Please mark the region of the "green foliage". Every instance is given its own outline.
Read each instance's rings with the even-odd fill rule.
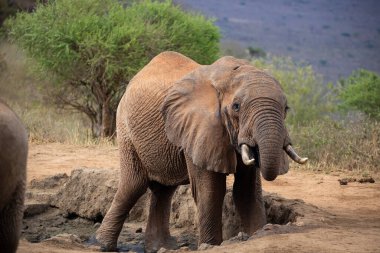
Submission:
[[[117,0],[61,0],[52,1],[45,5],[39,5],[34,13],[18,13],[16,17],[5,23],[10,39],[26,51],[27,55],[36,62],[35,72],[44,77],[48,75],[52,77],[55,84],[53,94],[61,104],[68,105],[85,113],[97,128],[104,128],[104,120],[114,116],[118,102],[127,84],[134,75],[155,56],[163,51],[170,50],[179,52],[203,64],[211,63],[218,58],[219,49],[218,45],[220,35],[217,27],[212,22],[199,15],[185,13],[169,1],[137,1],[124,8]]]
[[[291,58],[275,57],[272,56],[267,59],[255,59],[252,63],[256,66],[267,71],[279,81],[287,97],[290,110],[287,117],[287,121],[291,124],[304,124],[310,121],[314,121],[324,118],[329,112],[333,111],[333,99],[328,88],[323,83],[322,77],[316,74],[313,70],[311,66],[307,66],[294,62]]]
[[[352,109],[360,111],[366,114],[371,118],[375,119],[380,120],[380,76],[377,74],[367,70],[362,69],[354,71],[347,79],[340,81],[341,88],[340,86],[339,90],[339,97],[341,100],[341,108],[348,110]]]

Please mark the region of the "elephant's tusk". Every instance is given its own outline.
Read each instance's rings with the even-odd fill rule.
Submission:
[[[241,152],[243,163],[248,166],[254,164],[255,160],[254,158],[250,159],[249,154],[250,151],[248,145],[244,144],[242,144],[241,149],[242,152]]]
[[[296,153],[293,148],[290,144],[285,147],[285,150],[289,157],[294,161],[300,164],[305,164],[308,160],[308,158],[303,158],[299,157],[297,153]]]

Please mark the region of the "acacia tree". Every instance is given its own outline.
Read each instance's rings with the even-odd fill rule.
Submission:
[[[52,78],[51,86],[48,90],[58,104],[74,109],[86,114],[91,121],[93,135],[106,137],[112,136],[115,130],[115,115],[118,102],[131,78],[156,55],[165,50],[171,50],[179,52],[203,64],[208,64],[217,59],[219,50],[219,31],[212,21],[207,19],[200,15],[186,13],[169,1],[145,1],[135,2],[124,8],[117,0],[62,0],[49,2],[43,5],[38,5],[34,13],[20,13],[5,23],[9,38],[25,51],[28,57],[38,64],[32,68],[36,74]]]

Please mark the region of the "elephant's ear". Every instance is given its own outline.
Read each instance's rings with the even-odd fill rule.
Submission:
[[[165,129],[168,139],[175,145],[182,148],[188,156],[190,156],[195,165],[208,170],[223,173],[235,173],[236,169],[236,158],[234,149],[230,143],[228,135],[222,124],[220,109],[220,104],[217,91],[209,81],[200,81],[192,75],[178,82],[169,90],[162,107],[162,112],[165,123]]]

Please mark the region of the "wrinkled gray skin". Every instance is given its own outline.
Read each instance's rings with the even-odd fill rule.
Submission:
[[[0,252],[5,253],[11,253],[16,252],[21,231],[21,227],[23,215],[23,209],[26,178],[26,165],[28,145],[26,130],[14,112],[0,100]]]
[[[273,180],[280,174],[288,172],[288,163],[283,147],[291,143],[284,123],[287,108],[286,99],[280,86],[274,78],[244,61],[225,56],[211,65],[202,66],[178,53],[164,52],[156,57],[133,78],[120,102],[117,112],[117,134],[120,152],[121,165],[120,184],[112,204],[97,233],[97,238],[105,250],[114,250],[125,219],[136,202],[146,191],[148,187],[152,190],[151,206],[146,232],[146,251],[156,251],[161,247],[170,248],[174,244],[169,232],[169,219],[171,198],[178,185],[191,183],[192,193],[198,209],[199,229],[199,243],[220,244],[222,240],[222,206],[226,188],[226,176],[232,172],[235,176],[233,195],[239,213],[243,221],[244,231],[251,234],[266,223],[260,176],[260,170],[265,180]],[[256,159],[255,164],[247,166],[242,162],[241,147],[244,143],[249,146],[250,157]]]

